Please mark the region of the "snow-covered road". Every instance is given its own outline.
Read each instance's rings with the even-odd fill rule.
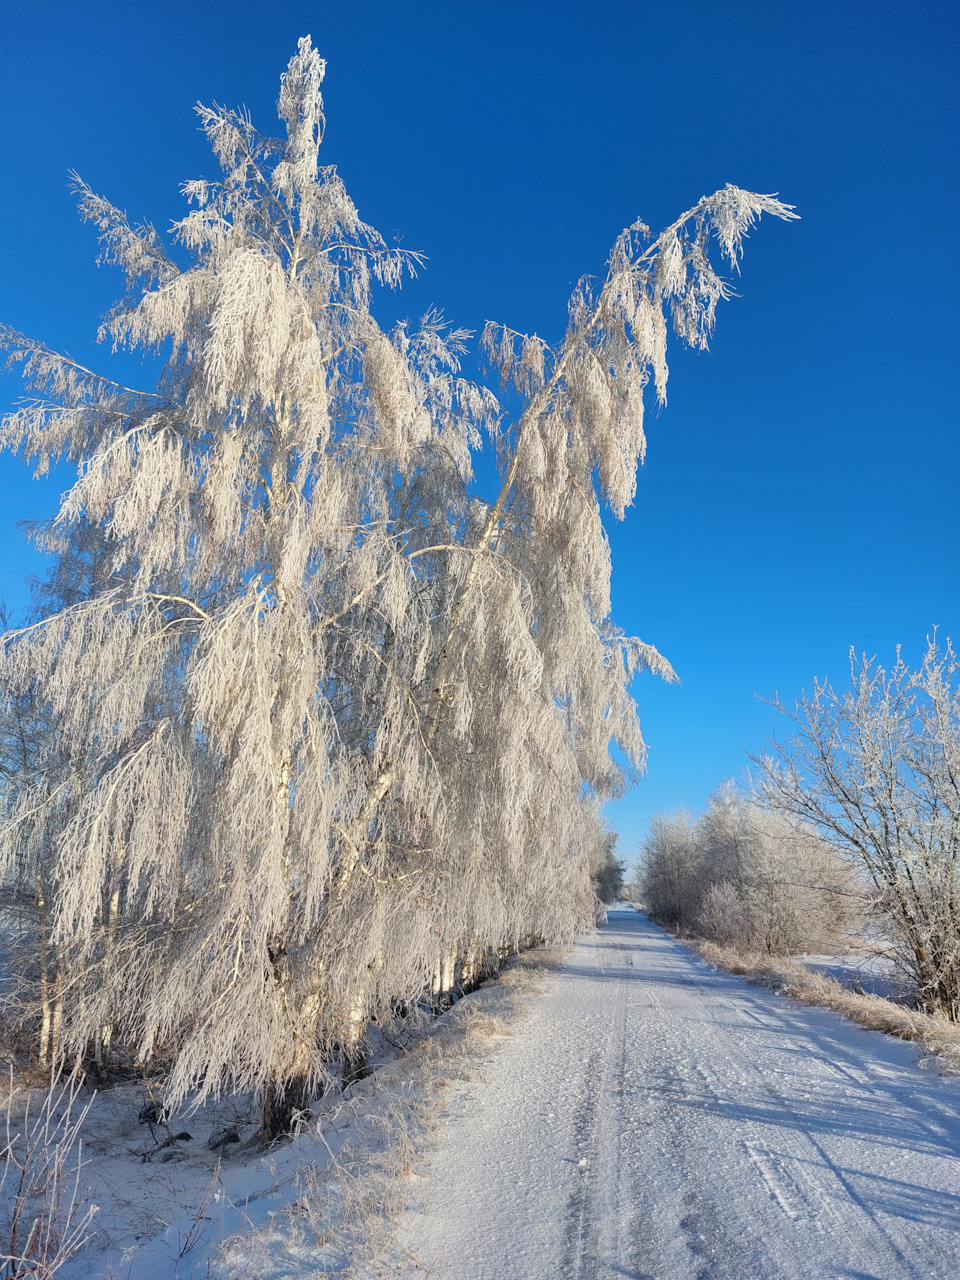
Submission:
[[[915,1048],[857,1028],[830,1012],[806,1008],[709,967],[633,910],[617,910],[599,934],[583,938],[485,1068],[483,1081],[457,1086],[439,1131],[425,1188],[427,1212],[410,1216],[403,1227],[406,1244],[443,1280],[592,1280],[717,1278],[887,1280],[903,1277],[960,1278],[960,1085],[917,1066]]]

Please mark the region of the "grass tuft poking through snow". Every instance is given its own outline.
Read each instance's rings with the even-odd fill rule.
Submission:
[[[86,1202],[80,1179],[85,1162],[80,1134],[91,1105],[78,1103],[80,1087],[76,1079],[51,1083],[38,1104],[29,1090],[14,1086],[12,1072],[5,1103],[3,1165],[0,1175],[0,1202],[5,1210],[0,1231],[0,1275],[5,1280],[50,1280],[87,1241],[98,1206]]]

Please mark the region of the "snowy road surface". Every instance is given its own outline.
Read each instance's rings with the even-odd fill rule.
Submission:
[[[618,910],[599,934],[583,939],[485,1067],[483,1081],[457,1086],[437,1136],[424,1193],[428,1211],[407,1218],[404,1241],[431,1270],[433,1280],[591,1280],[716,1278],[886,1280],[903,1277],[960,1278],[960,1085],[916,1066],[916,1048],[855,1027],[831,1012],[809,1009],[710,968],[633,910]]]

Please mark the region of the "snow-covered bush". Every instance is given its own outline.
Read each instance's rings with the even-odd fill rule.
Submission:
[[[772,954],[789,954],[811,950],[844,936],[861,918],[865,901],[847,862],[840,853],[812,830],[745,800],[732,787],[724,787],[713,796],[708,808],[694,824],[686,814],[655,818],[642,850],[644,895],[653,916],[663,922],[727,945],[763,950]]]
[[[699,877],[699,860],[694,819],[689,813],[678,811],[672,814],[655,814],[640,851],[639,875],[644,903],[653,917],[667,926],[688,929],[694,924],[702,905]]]
[[[749,935],[746,912],[741,895],[731,882],[723,880],[709,886],[703,897],[702,904],[696,918],[696,930],[701,936],[724,946],[740,949],[746,946]]]

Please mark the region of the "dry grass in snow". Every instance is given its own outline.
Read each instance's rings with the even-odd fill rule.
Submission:
[[[750,982],[771,987],[803,1003],[836,1011],[865,1028],[896,1036],[901,1039],[920,1043],[939,1069],[960,1073],[960,1026],[943,1017],[934,1016],[873,994],[857,992],[828,976],[811,971],[795,960],[756,953],[747,954],[707,941],[689,940],[685,942],[695,949],[711,964],[744,977]]]
[[[397,1264],[418,1265],[396,1242],[395,1227],[402,1210],[418,1201],[420,1161],[451,1084],[482,1075],[484,1059],[499,1038],[509,1036],[525,1001],[563,952],[537,949],[515,959],[501,976],[455,1004],[445,1015],[384,1046],[374,1074],[315,1106],[315,1115],[297,1137],[263,1154],[255,1144],[258,1111],[250,1099],[235,1098],[144,1123],[139,1116],[149,1095],[143,1087],[126,1086],[83,1098],[36,1091],[28,1112],[29,1089],[11,1090],[9,1138],[15,1152],[32,1140],[34,1181],[51,1167],[50,1187],[30,1185],[29,1197],[15,1198],[17,1167],[12,1164],[0,1207],[6,1229],[20,1220],[19,1241],[27,1240],[37,1214],[47,1213],[34,1255],[47,1248],[54,1269],[0,1269],[0,1275],[108,1280],[272,1280],[327,1274],[365,1280],[396,1274]],[[47,1098],[46,1146],[31,1138],[37,1095]],[[47,1202],[69,1209],[58,1221]],[[216,1138],[231,1131],[236,1137],[224,1143]],[[75,1140],[60,1142],[61,1130]]]

